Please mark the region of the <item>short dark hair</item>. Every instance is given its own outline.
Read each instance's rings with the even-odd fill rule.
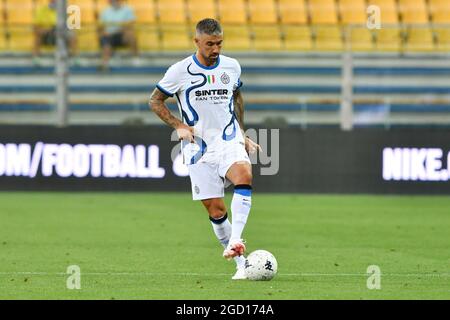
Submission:
[[[217,20],[209,18],[207,18],[198,22],[196,26],[196,32],[199,34],[217,35],[222,34],[222,28],[220,24]]]

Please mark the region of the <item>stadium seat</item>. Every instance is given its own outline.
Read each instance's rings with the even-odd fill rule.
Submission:
[[[249,13],[250,21],[254,24],[273,24],[277,22],[277,13],[276,13],[274,0],[249,0],[248,3],[249,9]]]
[[[153,26],[138,25],[136,28],[137,37],[138,45],[139,50],[146,51],[152,51],[159,50],[161,49],[159,40],[158,33],[155,27]]]
[[[410,27],[407,31],[406,41],[405,48],[408,51],[420,51],[422,52],[431,51],[435,50],[432,31],[430,27],[418,28],[420,27]]]
[[[94,1],[90,0],[69,0],[68,3],[70,5],[77,5],[80,7],[81,15],[81,26],[85,25],[86,24],[90,25],[96,22],[96,9]]]
[[[135,13],[136,18],[136,22],[140,24],[151,24],[155,23],[156,19],[155,18],[155,13],[154,2],[149,0],[128,0],[127,2],[129,6],[133,8]]]
[[[341,29],[337,26],[325,26],[315,26],[314,29],[315,34],[315,38],[314,49],[321,51],[340,51],[343,49],[342,40]]]
[[[428,14],[426,6],[425,0],[399,0],[399,10],[401,14],[403,23],[413,23],[415,24],[428,23]]]
[[[395,0],[368,0],[367,3],[368,6],[373,5],[375,5],[379,7],[381,11],[381,21],[382,25],[385,24],[397,24],[399,21],[397,6],[396,5]]]
[[[447,25],[447,27],[437,27],[433,30],[436,36],[437,42],[437,50],[446,52],[450,53],[450,29]]]
[[[352,51],[370,51],[374,50],[375,46],[372,35],[372,32],[364,26],[360,27],[349,28],[349,33],[350,39],[349,38],[350,43],[350,47]]]
[[[193,44],[188,31],[187,27],[184,25],[161,25],[162,47],[163,50],[189,50],[193,49]]]
[[[310,13],[311,19],[311,23],[316,25],[319,24],[337,24],[338,20],[337,19],[337,14],[335,2],[334,0],[310,0],[309,3]]]
[[[195,24],[199,21],[205,18],[217,18],[217,13],[216,2],[213,0],[188,0],[188,8],[189,18],[192,24]]]
[[[0,1],[0,26],[3,26],[4,20],[4,13],[5,15],[4,6],[4,2],[2,1]]]
[[[378,30],[374,30],[376,41],[376,49],[379,51],[400,51],[402,47],[402,43],[401,32],[398,27],[394,28],[382,28]]]
[[[97,52],[99,49],[99,40],[97,30],[95,26],[90,26],[86,27],[82,27],[79,31],[78,29],[76,33],[77,37],[77,46],[79,51],[82,52]]]
[[[0,51],[4,51],[7,47],[6,37],[4,28],[2,27],[0,27]]]
[[[5,6],[6,4],[5,10],[7,15],[7,19],[8,25],[12,26],[21,25],[25,25],[30,26],[33,22],[33,0],[6,0]]]
[[[186,21],[186,11],[185,4],[183,0],[173,0],[169,1],[165,0],[158,0],[158,10],[160,22],[163,24],[169,23],[172,24],[184,24]]]
[[[305,2],[302,0],[279,0],[279,10],[281,22],[283,24],[307,24],[307,11],[305,6]]]
[[[96,3],[96,8],[98,13],[102,13],[100,12],[105,9],[105,8],[110,6],[109,0],[94,0]]]
[[[309,26],[283,26],[284,42],[284,46],[286,50],[299,51],[310,51],[312,48],[311,31]]]
[[[219,14],[221,23],[228,24],[241,24],[246,23],[247,19],[247,15],[244,0],[219,0]]]
[[[8,27],[8,50],[15,51],[26,51],[28,52],[32,50],[34,43],[34,37],[31,25],[27,26]]]
[[[366,5],[364,0],[339,0],[339,10],[341,18],[341,22],[344,24],[366,24],[367,18]]]
[[[247,25],[223,25],[224,35],[224,42],[223,46],[224,50],[239,51],[248,50],[251,48],[250,39],[250,34],[249,29]]]
[[[450,1],[446,0],[429,0],[429,7],[433,23],[439,23],[446,24],[450,23]]]
[[[281,50],[282,46],[280,34],[280,30],[278,26],[253,26],[252,30],[253,34],[253,45],[256,50],[264,51]]]

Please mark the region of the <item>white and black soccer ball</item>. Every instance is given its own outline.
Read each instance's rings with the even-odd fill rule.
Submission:
[[[277,261],[273,254],[265,250],[257,250],[250,253],[247,258],[245,264],[245,272],[247,279],[252,280],[270,280],[276,275],[278,266]]]

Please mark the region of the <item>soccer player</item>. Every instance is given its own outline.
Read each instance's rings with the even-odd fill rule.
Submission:
[[[245,263],[244,253],[246,248],[242,239],[242,235],[251,208],[252,184],[251,164],[247,152],[254,152],[261,147],[244,135],[243,117],[244,107],[240,88],[242,84],[240,79],[241,68],[237,60],[220,54],[223,40],[223,33],[220,24],[215,19],[204,19],[196,25],[195,43],[197,47],[196,53],[172,65],[153,91],[150,102],[151,109],[167,124],[175,129],[181,142],[184,161],[188,165],[192,188],[193,200],[201,200],[208,213],[215,234],[224,248],[223,256],[230,261],[233,257],[238,268],[232,279],[245,279],[244,267]],[[228,219],[227,210],[223,200],[224,190],[230,184],[234,184],[234,193],[231,204],[232,224]],[[165,100],[172,95],[176,97],[182,120],[174,116],[165,104]]]

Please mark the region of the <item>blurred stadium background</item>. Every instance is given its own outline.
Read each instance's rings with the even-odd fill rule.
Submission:
[[[192,40],[195,23],[204,16],[218,18],[226,31],[224,53],[234,56],[242,62],[248,122],[261,124],[273,118],[294,125],[338,125],[342,123],[340,108],[346,98],[353,103],[354,124],[375,125],[450,124],[449,84],[450,20],[450,3],[445,0],[258,0],[170,0],[129,0],[125,2],[135,10],[136,18],[135,30],[141,59],[139,66],[134,66],[126,50],[118,50],[111,64],[111,72],[106,76],[96,71],[99,61],[98,18],[101,12],[108,4],[108,0],[69,0],[68,4],[78,4],[81,9],[81,29],[76,31],[80,63],[71,67],[70,80],[70,124],[109,123],[118,124],[135,120],[147,123],[159,123],[159,119],[148,112],[148,98],[152,88],[169,65],[194,51]],[[55,87],[53,47],[45,47],[41,66],[37,67],[30,62],[34,39],[32,24],[36,7],[47,0],[0,0],[0,71],[3,76],[0,91],[1,123],[25,123],[54,124],[55,98]],[[366,25],[368,18],[367,7],[375,4],[381,8],[381,29],[369,30]],[[343,59],[343,53],[351,51],[351,59]],[[171,100],[171,106],[176,110],[175,102]]]
[[[102,10],[109,5],[108,0],[67,0],[68,5],[78,5],[81,10],[81,28],[75,31],[78,53],[68,59],[54,46],[44,46],[38,62],[33,55],[35,14],[40,6],[48,4],[47,0],[0,0],[0,190],[69,191],[147,191],[143,194],[119,193],[70,194],[66,193],[0,193],[3,245],[0,277],[4,282],[3,298],[32,297],[67,298],[212,298],[259,298],[448,298],[448,254],[450,151],[450,0],[126,0],[137,16],[134,27],[139,53],[137,60],[126,47],[116,49],[107,69],[102,69],[98,28]],[[280,137],[277,146],[268,146],[272,154],[279,153],[278,174],[263,176],[260,170],[269,164],[259,157],[255,170],[254,215],[246,230],[250,249],[264,248],[274,252],[280,262],[280,280],[272,286],[244,284],[245,291],[229,283],[223,269],[216,244],[202,208],[190,200],[190,184],[185,172],[171,162],[171,131],[148,109],[149,96],[170,65],[196,51],[192,41],[195,23],[205,17],[217,18],[224,27],[224,54],[238,59],[241,64],[246,127],[269,130],[268,137]],[[64,277],[65,267],[72,263],[81,264],[82,270],[92,273],[83,284],[88,290],[79,295],[61,289],[57,277]],[[112,174],[94,163],[93,146],[119,146],[123,156],[120,170]],[[382,292],[367,291],[364,272],[369,264],[380,265],[387,278]],[[443,196],[360,196],[355,194],[439,194]],[[380,8],[381,28],[367,28],[374,20],[374,6]],[[347,197],[309,196],[304,193],[349,193]],[[152,247],[163,239],[168,251],[153,253]],[[139,179],[135,171],[141,160],[149,166]],[[140,146],[149,147],[148,157],[137,161]],[[184,226],[167,223],[168,212]],[[124,161],[127,145],[133,145],[131,158]],[[167,100],[172,111],[178,115],[175,99]],[[112,271],[111,283],[101,277]],[[283,193],[278,195],[266,195],[260,191]],[[65,218],[72,227],[61,227]],[[191,247],[179,247],[189,239]],[[218,284],[227,289],[217,293]],[[158,193],[177,190],[184,193]],[[278,136],[269,129],[280,129]]]

